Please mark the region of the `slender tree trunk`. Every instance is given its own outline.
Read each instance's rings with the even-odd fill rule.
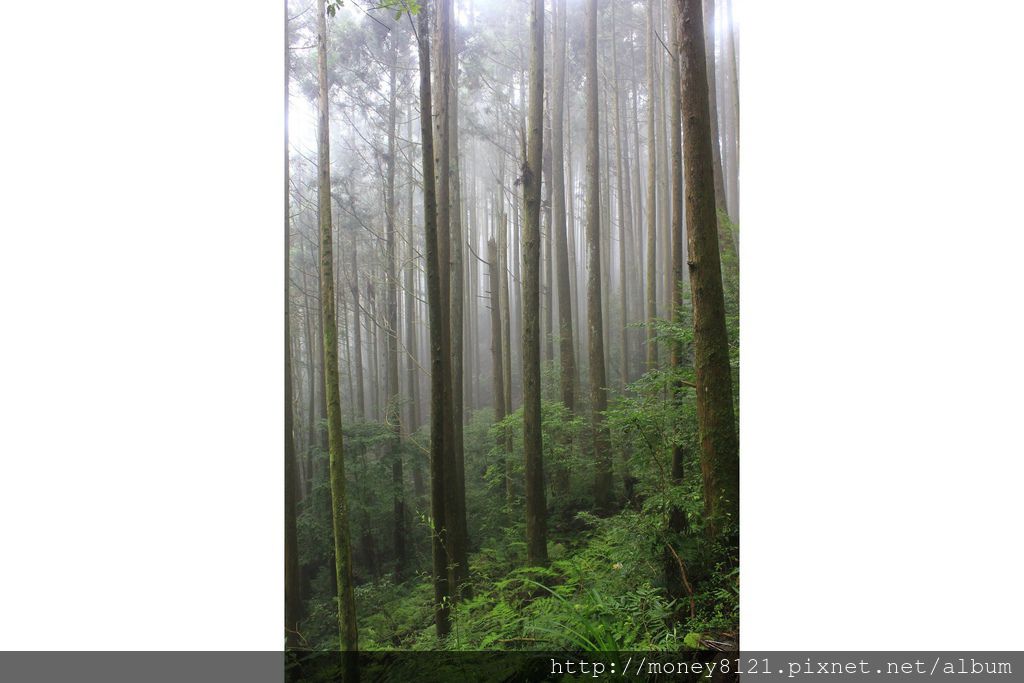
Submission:
[[[452,0],[439,0],[436,21],[438,41],[435,47],[438,58],[437,72],[438,94],[436,115],[438,134],[435,156],[437,167],[437,212],[439,260],[441,285],[443,344],[443,377],[448,379],[445,389],[446,418],[445,423],[445,490],[448,531],[446,546],[449,558],[451,596],[456,600],[468,577],[464,492],[460,479],[461,466],[461,419],[456,419],[456,394],[458,398],[458,413],[461,417],[461,366],[458,384],[453,382],[455,365],[461,363],[461,347],[458,358],[454,358],[453,337],[454,324],[452,306],[453,282],[457,282],[460,299],[458,334],[461,346],[461,280],[456,281],[453,274],[452,254],[461,249],[461,236],[452,233],[461,223],[458,208],[452,213],[452,199],[458,199],[456,167],[453,172],[452,157],[452,131],[457,128],[451,108],[453,87],[451,58]]]
[[[375,267],[369,275],[366,286],[367,290],[367,303],[369,310],[366,318],[368,327],[367,332],[370,339],[370,364],[372,369],[371,386],[372,391],[371,408],[371,419],[376,422],[382,421],[380,399],[381,389],[379,367],[380,355],[378,342],[380,329],[378,311],[376,300],[376,288],[374,284],[375,272]]]
[[[540,225],[543,117],[544,29],[544,0],[532,0],[530,20],[531,42],[527,155],[522,173],[525,200],[523,238],[524,268],[523,297],[523,370],[524,440],[527,555],[527,564],[531,566],[547,564],[546,503],[545,499],[541,421],[540,322]]]
[[[571,115],[566,115],[565,120],[565,149],[569,151],[564,165],[568,195],[566,202],[567,218],[566,227],[570,297],[572,301],[572,338],[574,366],[572,370],[572,385],[578,390],[579,384],[579,372],[578,368],[581,355],[580,345],[581,327],[580,323],[581,309],[577,263],[576,216],[576,187],[574,179],[571,128]],[[566,9],[565,0],[560,0],[562,4],[563,20],[563,48],[565,41]],[[565,57],[563,49],[562,59],[564,65]]]
[[[500,423],[506,417],[504,379],[502,369],[504,364],[503,355],[503,334],[502,330],[500,293],[501,289],[500,280],[502,276],[500,260],[497,245],[492,237],[488,242],[488,256],[491,338],[494,414],[494,423]],[[505,449],[506,443],[500,434],[497,438],[497,446],[499,450],[503,450],[502,463],[504,465],[511,454]]]
[[[662,134],[658,160],[659,187],[661,200],[660,257],[659,271],[662,280],[661,287],[662,317],[669,318],[671,314],[671,298],[673,290],[671,278],[672,259],[671,248],[670,132],[669,128],[670,104],[671,57],[666,47],[670,41],[668,34],[671,21],[667,18],[666,0],[659,0],[659,23],[663,28],[663,40],[665,44],[660,51],[660,77],[659,81],[662,85],[660,92],[659,111],[660,130]]]
[[[601,210],[600,195],[600,164],[598,120],[597,43],[598,30],[597,0],[586,0],[586,43],[585,52],[586,74],[587,160],[587,207],[586,230],[588,281],[587,295],[589,354],[589,378],[593,416],[593,453],[596,463],[595,488],[595,505],[600,511],[610,508],[612,475],[609,439],[604,413],[607,408],[606,381],[603,337],[601,256],[600,239]]]
[[[392,447],[392,485],[395,565],[394,572],[396,582],[401,581],[405,574],[407,541],[403,467],[401,441],[401,404],[399,388],[398,347],[398,289],[396,259],[396,217],[397,203],[395,198],[397,97],[397,64],[398,56],[397,31],[390,33],[389,72],[388,150],[386,174],[386,248],[385,263],[386,291],[387,391],[385,421],[394,432]]]
[[[498,230],[499,239],[500,281],[499,299],[503,341],[503,369],[504,407],[507,414],[512,411],[511,392],[511,326],[508,275],[508,252],[507,241],[508,223],[507,216],[502,205]],[[511,503],[514,494],[511,457],[512,451],[511,434],[506,436],[505,447],[506,458],[505,479],[505,487],[506,503]]]
[[[551,228],[554,236],[558,295],[559,344],[560,356],[560,395],[562,403],[571,415],[575,413],[576,377],[576,360],[573,331],[572,310],[573,303],[570,284],[570,271],[568,251],[568,226],[566,220],[566,200],[564,171],[563,118],[566,40],[565,35],[566,17],[565,0],[554,0],[555,13],[553,51],[554,63],[551,105],[552,133],[552,208],[553,224]],[[561,463],[556,469],[555,477],[558,491],[567,495],[569,488],[569,469]]]
[[[737,526],[739,522],[739,447],[734,415],[731,375],[714,200],[711,135],[710,127],[701,0],[677,0],[681,5],[681,61],[683,92],[682,115],[689,267],[694,321],[694,361],[696,373],[698,424],[704,485],[704,504],[709,531],[713,536],[727,525]]]
[[[507,214],[502,207],[498,227],[498,242],[501,278],[499,294],[500,298],[503,333],[503,365],[503,384],[505,392],[505,404],[506,412],[512,412],[511,393],[511,355],[510,351],[511,327],[508,253],[507,236],[509,227]]]
[[[647,3],[647,52],[646,65],[648,86],[647,119],[648,138],[647,143],[647,193],[646,208],[647,212],[646,259],[646,303],[647,331],[646,358],[648,369],[654,369],[658,363],[658,348],[655,339],[654,321],[657,316],[656,302],[657,298],[657,196],[656,192],[657,176],[656,152],[658,143],[655,122],[655,102],[657,98],[657,87],[654,70],[655,50],[660,49],[656,42],[653,14],[653,0]]]
[[[419,341],[416,325],[417,299],[416,295],[418,278],[416,253],[414,248],[413,171],[409,167],[407,182],[407,201],[408,211],[405,280],[405,293],[404,298],[407,360],[407,382],[409,386],[410,401],[407,428],[408,433],[411,438],[419,428],[420,409],[419,364]],[[425,496],[424,479],[419,457],[415,457],[413,464],[413,487],[417,502]],[[412,140],[412,107],[407,122],[407,139]]]
[[[727,182],[724,170],[726,166],[723,154],[724,136],[720,136],[720,123],[718,107],[718,76],[716,64],[715,33],[715,0],[703,0],[705,40],[706,44],[705,54],[707,69],[709,116],[711,131],[714,187],[716,210],[728,213]],[[731,291],[738,286],[738,253],[732,232],[722,221],[718,221],[717,226],[725,286],[730,297],[734,296],[738,297],[738,291]]]
[[[451,532],[457,543],[453,544],[453,589],[457,596],[462,596],[468,588],[469,573],[468,562],[468,532],[466,520],[464,449],[464,303],[464,253],[466,240],[464,235],[461,195],[458,112],[458,54],[456,43],[452,38],[454,23],[453,9],[447,11],[449,26],[447,39],[449,54],[449,106],[447,110],[450,148],[449,191],[451,203],[450,216],[451,241],[450,266],[450,319],[452,378],[452,452],[455,468],[454,474],[455,486],[453,493],[454,514],[449,517]]]
[[[725,177],[727,185],[727,201],[729,216],[734,223],[738,223],[739,182],[738,163],[740,132],[740,101],[738,87],[738,70],[737,66],[738,50],[735,24],[731,0],[725,0],[724,8],[728,24],[727,37],[723,39],[727,54],[727,64],[726,73],[731,86],[729,89],[730,97],[728,109],[732,125],[728,130],[732,135],[725,153],[727,174]],[[733,235],[733,241],[737,246],[737,255],[739,243],[737,235]]]
[[[624,392],[628,379],[629,351],[627,305],[628,292],[626,262],[626,230],[628,214],[626,195],[628,191],[628,177],[625,177],[626,169],[623,152],[623,143],[624,135],[622,123],[623,119],[619,91],[619,74],[615,17],[615,5],[611,4],[612,29],[613,96],[615,115],[615,137],[617,184],[617,209],[619,228],[619,270],[620,292],[619,308],[620,328],[620,371],[619,378],[620,390]]]
[[[355,229],[352,233],[351,258],[351,279],[350,290],[352,297],[353,319],[353,349],[355,356],[354,372],[356,381],[356,395],[355,399],[357,419],[361,420],[365,419],[365,400],[362,339],[362,307],[360,301],[358,263],[358,250]]]
[[[684,300],[684,284],[683,207],[681,92],[679,56],[678,6],[673,2],[671,14],[672,18],[670,28],[672,44],[670,89],[671,167],[671,201],[672,273],[673,287],[671,316],[677,322],[681,322]],[[684,580],[679,571],[675,557],[668,555],[665,561],[670,596],[677,599],[682,597]],[[671,483],[677,486],[683,483],[684,446],[678,441],[673,445],[671,467]],[[686,518],[684,509],[673,506],[669,511],[669,531],[679,533],[686,531]],[[677,340],[671,346],[671,364],[678,373],[685,362],[683,343]],[[682,414],[683,385],[675,380],[672,389],[672,396],[677,416]]]
[[[602,298],[602,320],[609,322],[603,326],[603,345],[606,350],[611,348],[610,332],[611,326],[611,298],[612,286],[611,279],[613,271],[611,267],[611,242],[613,215],[611,207],[612,197],[611,169],[613,156],[611,145],[612,132],[609,105],[608,78],[603,78],[604,89],[601,95],[603,114],[603,127],[599,128],[599,137],[603,142],[602,167],[603,173],[601,198],[602,202],[601,217],[601,272],[608,275],[609,283],[602,283],[602,287],[607,289]]]
[[[707,72],[709,111],[709,119],[711,134],[714,192],[716,210],[726,210],[725,182],[723,174],[722,151],[720,140],[718,111],[715,54],[715,0],[702,0],[704,13],[705,57]]]
[[[320,297],[323,322],[324,371],[327,406],[332,511],[337,582],[339,599],[338,610],[341,650],[350,654],[344,658],[346,682],[358,680],[355,652],[359,650],[350,545],[349,527],[343,450],[334,285],[331,216],[327,56],[326,33],[326,12],[324,0],[318,0],[318,71],[319,83],[318,172],[321,281]]]
[[[642,182],[641,151],[639,132],[639,85],[637,79],[633,77],[635,73],[636,57],[636,32],[632,31],[630,42],[630,53],[631,75],[630,82],[632,98],[632,119],[633,147],[635,155],[635,167],[636,171],[633,175],[633,217],[632,224],[635,230],[634,235],[634,257],[637,269],[637,274],[641,275],[643,270],[641,243],[641,229],[644,224],[643,219],[643,195],[641,191]],[[643,294],[641,287],[637,297],[633,297],[636,302],[642,300]]]
[[[317,429],[315,388],[317,384],[315,376],[316,358],[317,354],[312,321],[313,317],[312,304],[310,298],[306,264],[303,263],[303,295],[304,299],[303,308],[306,348],[308,395],[308,415],[307,458],[308,466],[312,476],[314,461],[313,450],[317,442]],[[306,255],[304,242],[301,249],[304,262]],[[312,482],[308,493],[312,492]]]
[[[290,176],[288,131],[289,85],[290,66],[289,62],[287,2],[285,4],[285,72],[284,101],[285,131],[284,154],[285,159],[284,216],[285,250],[284,281],[285,378],[284,415],[285,516],[285,645],[288,649],[299,647],[299,626],[302,610],[302,603],[297,534],[297,506],[296,502],[299,486],[296,475],[297,456],[294,439],[290,299]]]
[[[545,112],[544,136],[545,142],[542,157],[542,174],[544,178],[543,218],[542,225],[546,230],[541,232],[543,251],[542,265],[543,273],[543,283],[541,288],[544,304],[542,309],[544,318],[543,333],[544,352],[541,358],[543,362],[554,361],[553,337],[554,313],[553,309],[554,301],[552,243],[552,183],[551,179],[552,169],[551,134],[550,112]]]
[[[417,31],[420,80],[419,84],[425,238],[431,369],[431,438],[430,449],[432,548],[435,623],[438,637],[443,640],[450,631],[448,563],[446,549],[447,535],[445,495],[445,423],[448,418],[447,374],[443,356],[444,326],[438,231],[438,209],[435,188],[431,85],[429,0],[425,0],[421,6]]]

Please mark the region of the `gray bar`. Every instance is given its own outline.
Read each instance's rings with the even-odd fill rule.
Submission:
[[[378,651],[358,653],[361,681],[397,681],[413,683],[454,682],[592,680],[617,681],[735,681],[777,683],[792,681],[905,681],[909,680],[1024,681],[1024,652],[887,651],[764,651],[726,652],[703,651],[599,653],[524,651],[489,652]],[[341,681],[341,654],[332,652],[73,652],[0,652],[0,681],[18,683],[90,682],[115,683],[220,683],[224,682],[271,683],[310,681]]]

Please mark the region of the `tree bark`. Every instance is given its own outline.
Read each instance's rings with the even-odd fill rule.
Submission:
[[[552,153],[552,230],[554,239],[558,295],[558,308],[560,371],[560,399],[571,416],[575,412],[576,378],[577,374],[572,315],[573,304],[570,279],[575,274],[570,272],[568,249],[568,226],[566,220],[566,200],[564,166],[563,114],[564,102],[566,40],[565,30],[566,22],[565,0],[554,0],[553,53],[554,63],[551,105],[552,135],[551,145]],[[560,465],[555,470],[556,487],[561,494],[567,494],[569,489],[569,472],[567,467]]]
[[[376,301],[376,288],[374,284],[375,267],[367,278],[366,288],[367,294],[366,298],[369,311],[366,317],[370,344],[370,351],[369,358],[372,371],[371,376],[371,419],[375,422],[382,421],[381,403],[380,374],[379,370],[380,358],[379,334],[380,328],[378,312]]]
[[[354,654],[358,649],[358,639],[351,556],[342,433],[334,285],[331,215],[328,97],[326,12],[324,0],[318,0],[318,75],[319,85],[318,112],[319,116],[318,137],[318,204],[320,240],[321,289],[320,294],[323,323],[323,345],[325,388],[327,407],[332,512],[336,573],[338,589],[338,613],[341,651],[351,654],[344,658],[346,681],[358,681],[358,671]]]
[[[508,223],[507,216],[502,205],[498,227],[500,272],[499,295],[500,313],[502,325],[503,351],[503,369],[504,407],[507,414],[512,411],[511,394],[511,326],[508,275],[508,252],[507,241]],[[510,457],[512,452],[511,435],[507,435],[505,446],[506,459],[505,478],[505,492],[506,502],[510,503],[513,497],[513,489],[512,466]]]
[[[705,57],[707,72],[709,112],[709,118],[711,133],[714,191],[716,210],[726,210],[725,184],[723,170],[722,148],[720,140],[717,95],[717,85],[715,57],[715,0],[702,0],[705,42]]]
[[[527,154],[522,173],[524,196],[523,251],[524,259],[523,306],[523,370],[524,440],[527,555],[527,562],[530,567],[547,564],[546,518],[541,421],[540,322],[540,220],[543,122],[544,18],[543,0],[532,0],[530,17],[531,49],[529,79],[529,101]]]
[[[447,533],[445,495],[445,423],[448,418],[448,406],[446,365],[443,361],[444,323],[438,237],[438,211],[435,187],[431,85],[429,0],[424,0],[418,18],[419,82],[425,240],[431,369],[431,441],[430,446],[432,553],[434,592],[434,618],[438,637],[443,640],[450,631],[448,562],[446,549]]]
[[[495,424],[500,423],[506,416],[505,400],[503,346],[503,336],[501,314],[501,265],[495,240],[492,238],[488,240],[488,257],[491,339],[493,388],[494,418]],[[507,460],[510,456],[503,438],[500,434],[497,438],[497,448],[504,453],[501,460],[502,464],[507,466]]]
[[[415,323],[417,310],[416,285],[418,281],[414,243],[413,180],[413,171],[409,167],[407,181],[407,203],[408,209],[404,304],[405,312],[405,331],[407,358],[407,380],[410,400],[406,430],[411,438],[419,428],[420,409],[419,364],[419,340]],[[415,457],[413,464],[413,490],[418,502],[425,494],[425,489],[420,457]],[[412,140],[412,111],[411,106],[407,123],[407,139]]]
[[[618,246],[620,295],[619,305],[620,333],[620,366],[619,385],[620,391],[625,391],[625,387],[629,380],[629,357],[627,300],[628,294],[626,256],[626,235],[629,212],[627,198],[629,185],[627,161],[624,159],[623,148],[624,133],[622,123],[623,119],[619,89],[619,73],[615,13],[615,5],[611,4],[611,15],[613,79],[612,83],[615,115],[615,139],[617,182],[617,209],[619,242]]]
[[[601,256],[600,237],[601,211],[600,194],[600,163],[598,119],[597,21],[597,0],[586,0],[586,44],[585,48],[587,143],[586,234],[588,278],[587,300],[588,318],[589,375],[592,409],[593,456],[595,460],[595,505],[600,510],[610,509],[612,476],[609,433],[605,424],[604,412],[607,408],[606,381],[603,337]]]
[[[362,307],[360,301],[358,263],[358,249],[355,229],[353,229],[351,239],[351,273],[350,290],[352,297],[353,319],[353,332],[354,372],[356,383],[355,412],[357,419],[361,420],[365,419],[365,397],[362,344]]]
[[[385,409],[385,422],[393,431],[392,456],[392,489],[394,526],[393,543],[395,558],[394,574],[396,582],[401,581],[406,571],[406,521],[403,467],[401,443],[401,402],[399,388],[398,337],[398,290],[396,256],[396,217],[397,203],[395,198],[397,97],[397,82],[398,56],[397,31],[392,30],[388,38],[390,43],[389,62],[388,153],[386,167],[386,244],[385,265],[386,287],[386,317],[387,366],[386,370],[387,394]]]
[[[647,329],[646,360],[648,369],[656,368],[658,361],[658,350],[655,338],[654,321],[657,316],[656,302],[657,298],[657,196],[656,192],[657,174],[656,152],[657,148],[657,138],[655,122],[655,103],[657,96],[654,66],[656,45],[653,14],[653,0],[647,3],[647,48],[646,65],[648,86],[647,119],[648,138],[647,143],[647,193],[646,208],[647,212],[646,259],[646,305]]]
[[[452,499],[452,513],[448,517],[452,543],[452,587],[456,597],[462,596],[468,586],[468,532],[466,523],[464,449],[463,433],[464,419],[464,257],[464,239],[462,225],[458,112],[458,53],[452,36],[454,25],[452,0],[445,0],[449,5],[446,10],[447,30],[442,35],[446,44],[448,63],[441,66],[448,71],[448,100],[447,117],[449,153],[450,243],[449,289],[450,327],[450,358],[452,366],[451,401],[451,449],[454,468],[452,475],[454,486],[448,494]]]
[[[714,199],[711,134],[710,130],[703,20],[700,0],[677,0],[681,5],[681,45],[683,142],[689,269],[692,294],[698,424],[704,485],[704,505],[710,534],[714,535],[727,525],[737,526],[739,522],[739,448],[733,406],[731,372]]]
[[[465,539],[464,503],[461,502],[459,476],[460,444],[456,444],[455,391],[452,381],[454,374],[452,300],[452,213],[451,206],[453,181],[451,134],[453,129],[451,111],[452,72],[451,57],[452,0],[439,0],[435,21],[437,33],[436,55],[438,59],[436,79],[439,90],[436,100],[436,114],[437,137],[434,149],[434,160],[437,167],[437,226],[441,293],[443,369],[442,376],[447,379],[444,392],[445,416],[443,427],[445,432],[444,471],[447,532],[446,545],[448,556],[449,579],[452,598],[457,599],[460,589],[468,575]],[[457,389],[461,399],[461,383]],[[460,220],[456,209],[455,220]]]
[[[285,254],[284,273],[284,302],[285,394],[284,399],[285,521],[285,647],[291,649],[299,646],[299,623],[301,618],[302,606],[297,534],[297,506],[296,502],[299,486],[296,475],[297,457],[294,438],[290,302],[290,173],[288,131],[289,85],[290,66],[288,52],[288,20],[287,3],[285,3],[285,74],[284,97],[285,136],[284,149],[285,164],[284,211]]]
[[[676,322],[681,322],[685,290],[684,276],[683,215],[683,178],[680,64],[679,60],[678,7],[674,2],[672,8],[671,35],[672,43],[670,88],[671,168],[671,199],[672,277],[673,285],[671,315]],[[669,594],[676,599],[683,597],[684,581],[674,557],[666,557],[666,572]],[[677,441],[672,445],[671,484],[678,486],[683,482],[684,447]],[[687,524],[684,510],[674,505],[669,511],[669,531],[677,533],[684,532]],[[671,364],[677,373],[681,370],[685,361],[683,342],[676,340],[671,346]],[[678,420],[682,414],[683,384],[678,379],[672,385],[672,398]]]

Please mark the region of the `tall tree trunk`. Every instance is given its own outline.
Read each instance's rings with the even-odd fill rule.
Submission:
[[[371,386],[372,390],[371,419],[376,422],[380,422],[382,417],[380,407],[380,399],[381,389],[379,368],[380,354],[380,347],[378,343],[380,326],[376,298],[376,288],[374,284],[375,273],[373,268],[367,280],[367,303],[369,310],[367,317],[368,332],[370,339],[370,364],[372,369]]]
[[[643,195],[641,191],[642,182],[641,151],[639,132],[639,82],[634,78],[636,59],[636,31],[631,31],[630,46],[630,54],[631,74],[630,83],[631,91],[633,147],[635,157],[635,174],[633,174],[633,215],[632,224],[634,228],[634,259],[637,276],[641,275],[643,271],[642,251],[640,247],[641,243],[641,229],[644,224],[643,217]],[[634,298],[634,302],[642,302],[643,294],[641,286]]]
[[[573,304],[570,283],[571,272],[569,264],[564,167],[563,126],[566,39],[565,34],[566,19],[565,0],[554,0],[554,31],[553,51],[554,63],[551,105],[552,133],[552,209],[553,223],[551,227],[554,236],[558,295],[559,344],[560,360],[560,395],[562,403],[571,415],[575,412],[576,378],[576,362],[573,332],[572,309]],[[565,465],[558,465],[555,474],[557,488],[560,493],[567,494],[569,487],[569,470]]]
[[[436,99],[437,140],[434,149],[434,160],[437,167],[437,226],[441,291],[442,335],[442,377],[447,379],[444,389],[445,420],[443,426],[445,433],[444,469],[447,533],[445,546],[448,553],[449,580],[452,598],[456,599],[468,573],[465,540],[464,504],[460,500],[459,467],[460,451],[456,439],[454,396],[456,389],[451,381],[454,376],[452,302],[452,195],[451,132],[453,128],[451,110],[452,71],[451,62],[452,0],[439,0],[435,21],[437,33],[437,83],[440,90]],[[461,382],[457,388],[461,400]],[[456,222],[460,218],[455,210]]]
[[[596,464],[595,487],[595,505],[600,511],[610,508],[612,475],[609,438],[604,413],[607,408],[606,381],[603,336],[600,230],[601,213],[600,202],[600,164],[598,120],[597,22],[597,0],[586,0],[586,42],[585,51],[586,73],[587,161],[587,183],[586,228],[588,283],[587,295],[589,354],[589,378],[593,416],[593,454]]]
[[[303,287],[303,312],[306,347],[305,351],[307,370],[308,398],[308,415],[307,458],[308,467],[312,475],[314,460],[313,451],[317,441],[317,430],[315,388],[318,384],[315,377],[316,357],[316,345],[313,332],[313,316],[312,305],[309,294],[309,286],[306,272],[308,267],[303,263],[302,273]],[[305,243],[300,246],[304,262],[306,256]],[[308,494],[312,492],[312,482],[311,480]]]
[[[724,136],[720,136],[720,123],[718,107],[718,77],[716,64],[715,35],[715,0],[703,0],[705,40],[706,44],[705,54],[707,69],[709,116],[711,135],[714,187],[716,210],[728,213],[727,181],[724,170],[726,165],[723,155]],[[738,297],[738,291],[732,291],[733,287],[738,287],[738,253],[732,232],[722,221],[718,221],[717,226],[726,290],[730,297],[734,296]]]
[[[502,325],[503,349],[503,369],[504,407],[507,414],[512,411],[511,392],[511,326],[508,275],[508,254],[507,239],[508,225],[507,214],[502,203],[499,225],[498,223],[500,274],[499,293],[500,313]],[[513,496],[513,483],[511,458],[512,450],[511,435],[506,435],[505,450],[506,455],[505,484],[506,503],[511,503]]]
[[[679,55],[678,6],[673,2],[670,29],[672,43],[670,88],[671,168],[671,200],[672,274],[673,286],[671,316],[677,322],[681,322],[685,293],[683,232],[684,228],[683,205],[681,94]],[[670,595],[677,599],[683,596],[684,577],[679,573],[675,557],[670,555],[665,560]],[[683,482],[684,446],[677,441],[672,448],[671,483],[677,486]],[[674,506],[669,511],[669,531],[679,533],[684,532],[686,528],[685,510]],[[671,346],[671,365],[678,372],[682,369],[684,362],[684,347],[681,341],[675,340]],[[674,381],[672,396],[677,416],[682,416],[683,385],[678,381]]]
[[[330,477],[336,575],[338,590],[338,612],[341,650],[349,654],[344,658],[346,682],[359,680],[355,654],[358,649],[358,639],[346,493],[345,466],[343,451],[333,265],[331,214],[328,98],[326,10],[324,0],[318,0],[318,73],[319,87],[318,110],[319,117],[318,136],[318,204],[320,239],[321,288],[320,294],[323,323],[323,354],[330,462]]]
[[[620,98],[618,56],[615,17],[615,4],[611,5],[612,28],[613,93],[615,116],[615,137],[617,184],[617,211],[619,227],[619,270],[620,292],[619,310],[620,326],[620,372],[619,376],[620,390],[624,392],[628,379],[629,354],[627,302],[628,296],[626,258],[626,227],[629,214],[626,199],[629,184],[623,152],[624,133],[622,123],[623,118]]]
[[[546,111],[544,119],[544,145],[542,157],[542,170],[544,194],[541,204],[543,208],[543,219],[541,235],[543,246],[542,264],[543,274],[541,290],[544,303],[542,309],[544,318],[543,325],[543,338],[544,352],[541,358],[542,362],[554,361],[553,332],[554,314],[553,307],[554,301],[552,243],[552,163],[550,111]]]
[[[739,447],[734,414],[730,363],[715,213],[711,141],[701,0],[677,0],[681,5],[681,61],[683,92],[682,110],[688,249],[694,325],[694,361],[696,373],[698,426],[701,449],[701,465],[704,483],[704,505],[710,534],[714,535],[726,525],[739,525]]]
[[[610,301],[612,289],[611,279],[613,271],[610,264],[611,258],[612,211],[611,206],[612,199],[611,168],[613,155],[611,145],[612,132],[609,105],[608,78],[602,78],[604,87],[601,97],[603,116],[598,118],[604,125],[599,130],[599,138],[603,141],[602,168],[603,173],[601,198],[602,202],[601,217],[601,272],[608,275],[607,290],[602,298],[602,321],[610,321],[603,328],[603,347],[608,350],[611,346],[610,337],[611,305]]]
[[[356,395],[355,399],[357,419],[361,420],[365,419],[365,400],[362,339],[362,322],[363,315],[360,300],[358,264],[358,253],[356,232],[353,228],[352,233],[351,258],[351,275],[350,290],[352,297],[352,306],[354,319],[353,324],[353,349],[355,354],[354,371],[356,382]]]
[[[657,196],[656,192],[657,174],[657,138],[655,122],[655,102],[657,98],[657,87],[654,68],[656,41],[653,14],[653,0],[647,3],[647,52],[646,61],[648,98],[647,107],[647,128],[648,132],[647,147],[647,193],[646,208],[647,212],[646,259],[646,307],[647,331],[646,358],[648,369],[656,368],[658,361],[658,351],[653,323],[657,315],[656,303],[657,299]]]
[[[418,278],[416,252],[414,247],[413,170],[410,166],[408,170],[407,185],[407,232],[404,305],[405,311],[405,331],[407,359],[407,379],[410,402],[406,429],[411,439],[420,426],[419,338],[417,334],[416,321],[418,308],[416,295]],[[425,489],[420,457],[415,457],[413,464],[413,491],[418,502],[425,494]],[[407,121],[406,138],[412,140],[412,107]]]
[[[448,418],[447,367],[443,360],[444,324],[438,232],[438,209],[435,188],[431,85],[429,0],[424,0],[418,17],[419,87],[423,185],[424,218],[431,369],[431,441],[430,445],[432,553],[435,623],[438,637],[443,640],[450,631],[448,564],[446,551],[447,533],[445,495],[445,423]]]
[[[728,24],[727,36],[723,39],[727,63],[725,71],[730,84],[729,92],[730,96],[727,109],[732,126],[726,129],[732,134],[725,153],[725,178],[727,186],[726,196],[729,215],[733,223],[738,223],[739,182],[738,163],[740,132],[740,102],[738,89],[737,48],[736,32],[731,0],[725,0],[724,8]],[[737,246],[737,254],[739,244],[737,235],[733,234],[733,241]]]
[[[666,32],[666,0],[658,0],[658,28],[660,35],[656,75],[659,86],[657,104],[659,143],[657,150],[657,167],[659,206],[659,260],[658,269],[660,280],[658,288],[660,309],[662,317],[668,317],[671,306],[671,215],[668,107],[669,91],[669,56],[664,42],[668,40]]]
[[[404,577],[406,566],[406,521],[403,467],[401,441],[401,404],[399,388],[398,347],[398,288],[396,264],[396,200],[395,196],[397,96],[397,64],[398,56],[397,31],[392,31],[388,38],[390,43],[389,68],[388,150],[386,174],[386,253],[385,258],[386,288],[387,386],[385,421],[393,430],[394,436],[392,447],[392,483],[395,567],[394,572],[396,583]]]
[[[571,129],[571,115],[566,115],[565,120],[565,150],[568,150],[567,159],[564,164],[568,194],[566,203],[567,217],[566,225],[570,297],[572,301],[572,338],[574,366],[572,370],[573,387],[579,388],[579,362],[582,354],[580,345],[581,329],[580,319],[582,306],[579,291],[576,227],[576,187],[574,178]],[[564,46],[566,33],[565,29],[567,12],[564,0],[559,0],[562,2],[563,22],[562,34]],[[565,57],[563,48],[562,60],[564,65]]]
[[[711,135],[713,170],[714,194],[716,209],[721,210],[726,210],[725,182],[723,174],[722,151],[720,139],[717,97],[717,83],[715,57],[715,0],[702,0],[704,13],[705,57],[707,72],[709,111],[709,119]]]
[[[464,336],[464,238],[462,228],[462,211],[460,174],[458,110],[458,53],[452,35],[454,27],[452,0],[446,0],[449,4],[447,15],[447,31],[443,34],[449,59],[447,64],[448,82],[448,101],[447,116],[449,152],[450,242],[450,270],[449,275],[450,305],[450,357],[452,365],[451,400],[452,404],[451,421],[452,439],[450,448],[454,465],[452,490],[447,493],[452,499],[452,512],[448,517],[452,543],[452,589],[457,598],[468,588],[468,534],[466,520],[463,428],[464,422]]]
[[[523,371],[524,439],[527,558],[528,565],[534,566],[547,564],[546,503],[545,499],[541,421],[540,323],[540,221],[543,119],[544,27],[544,0],[532,0],[530,20],[531,42],[527,155],[522,173],[525,200],[523,239],[524,267],[523,298],[524,304],[523,327]]]
[[[503,355],[503,334],[502,330],[500,293],[501,289],[500,280],[502,276],[500,260],[495,240],[491,237],[488,241],[488,258],[491,338],[494,415],[494,423],[500,423],[506,417],[504,378],[502,369],[504,364]],[[501,434],[497,438],[497,448],[505,452],[502,458],[502,464],[507,466],[507,460],[511,454],[505,449],[506,443]]]
[[[297,506],[296,501],[299,485],[296,475],[297,457],[294,438],[290,302],[290,173],[288,132],[289,86],[290,65],[289,60],[287,3],[285,3],[285,72],[284,99],[285,135],[284,149],[285,165],[284,210],[285,255],[284,272],[284,291],[285,369],[284,463],[285,477],[285,648],[295,648],[299,646],[299,623],[301,618],[302,604],[297,535]]]

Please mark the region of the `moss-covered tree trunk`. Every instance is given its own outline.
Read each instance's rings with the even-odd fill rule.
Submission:
[[[454,126],[451,112],[452,98],[452,52],[451,41],[453,0],[438,0],[435,21],[436,80],[434,160],[436,168],[437,231],[442,323],[442,376],[447,379],[444,388],[444,436],[445,442],[443,475],[447,525],[445,547],[448,554],[449,581],[453,598],[458,598],[458,589],[467,575],[468,566],[465,542],[464,502],[460,500],[462,488],[459,481],[461,445],[456,443],[454,374],[452,301],[453,211],[452,187],[457,184],[457,177],[453,183],[451,133]],[[454,210],[455,221],[459,221],[458,208]],[[461,400],[461,383],[458,393]]]
[[[438,638],[446,638],[450,630],[450,597],[446,545],[447,533],[445,495],[445,423],[448,418],[447,365],[443,361],[444,326],[438,240],[438,217],[434,163],[431,84],[429,0],[425,0],[421,6],[417,32],[419,60],[420,129],[421,137],[424,216],[424,236],[426,256],[427,290],[431,368],[431,421],[430,463],[431,483],[432,565],[434,588],[434,615]]]
[[[345,466],[343,450],[333,266],[331,215],[328,96],[326,11],[324,0],[318,0],[318,78],[319,82],[318,115],[318,208],[319,219],[321,284],[320,296],[323,321],[323,354],[330,462],[331,499],[338,601],[338,610],[341,650],[350,653],[358,651],[358,642],[347,503],[345,488]],[[358,671],[354,656],[344,657],[346,682],[358,680]]]
[[[531,49],[529,79],[529,101],[527,154],[522,174],[524,193],[523,251],[524,259],[523,306],[523,367],[524,440],[527,555],[527,564],[534,565],[547,564],[546,520],[541,423],[540,321],[540,222],[543,115],[544,13],[543,0],[532,0],[530,19]]]
[[[698,423],[704,484],[704,505],[710,533],[714,534],[727,525],[739,525],[739,446],[734,414],[731,376],[715,206],[704,33],[701,0],[675,0],[681,4],[681,44],[683,151],[685,175],[685,203],[690,279],[692,294]]]

